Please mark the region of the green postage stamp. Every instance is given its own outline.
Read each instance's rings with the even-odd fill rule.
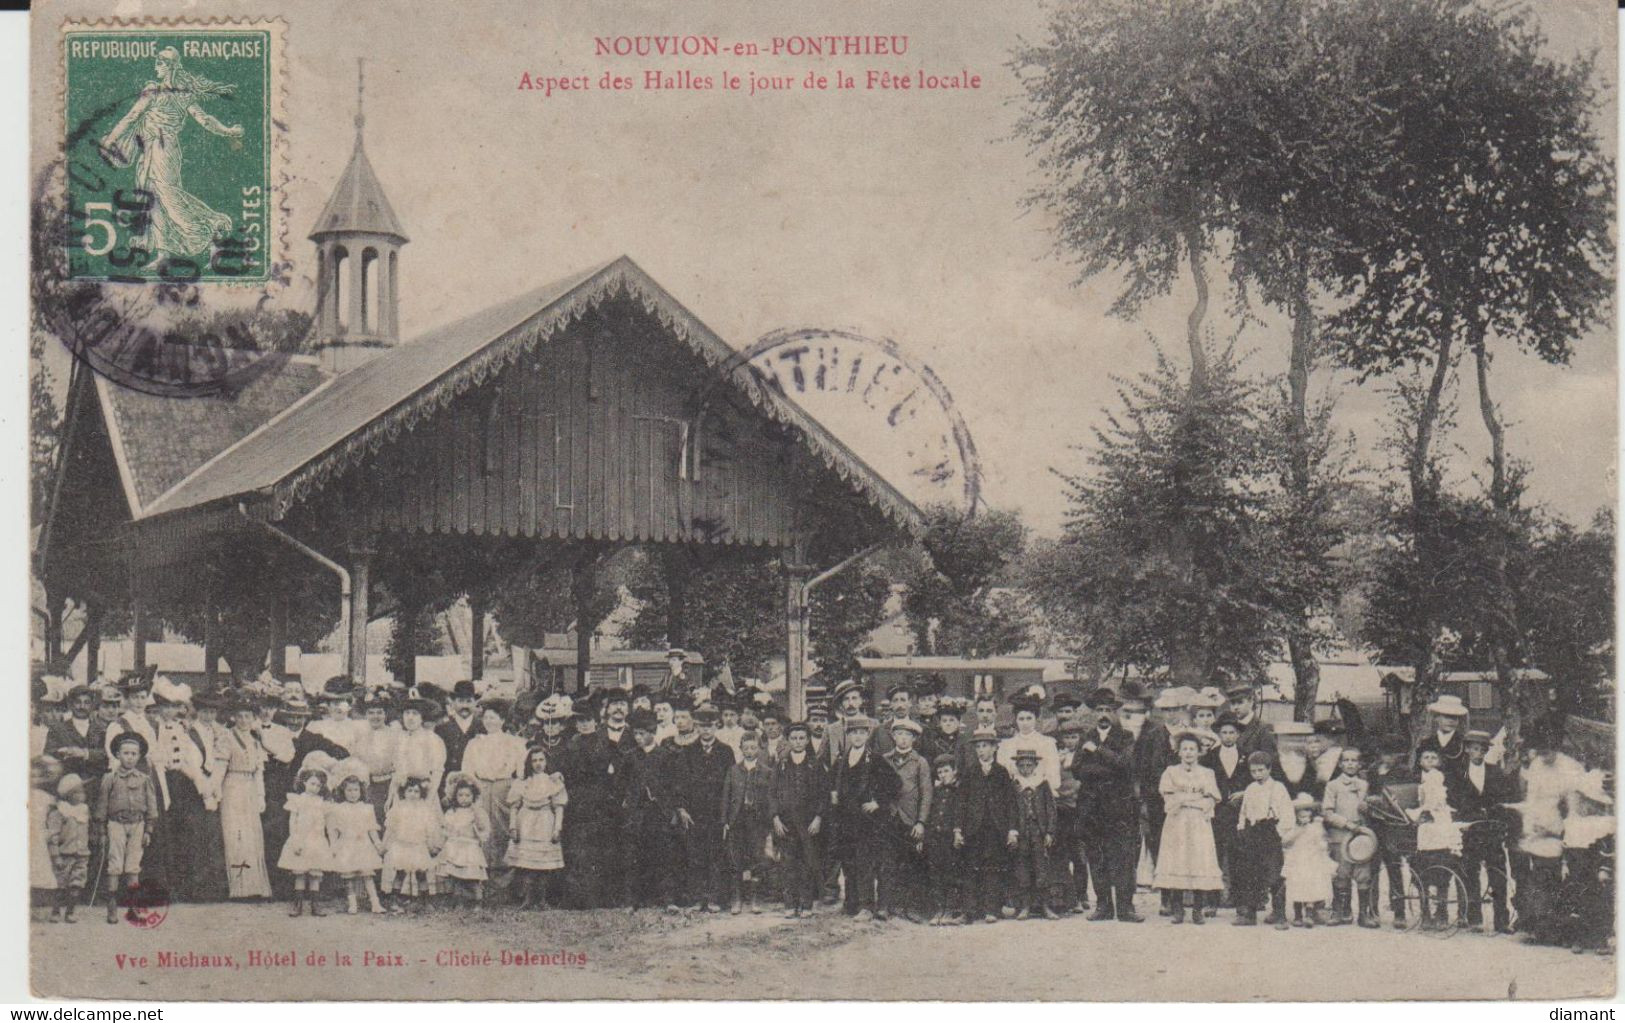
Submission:
[[[65,24],[63,34],[68,273],[74,279],[128,283],[267,282],[272,273],[282,230],[275,174],[281,129],[282,22],[214,20],[194,23],[156,20]]]

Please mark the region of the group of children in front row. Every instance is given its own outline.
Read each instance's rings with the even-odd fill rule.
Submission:
[[[290,916],[325,915],[318,897],[326,876],[341,880],[349,914],[358,913],[363,895],[371,911],[402,913],[419,898],[436,894],[445,885],[459,901],[479,905],[489,871],[485,849],[492,828],[486,811],[476,806],[481,788],[472,776],[457,771],[446,779],[444,806],[434,805],[428,777],[410,776],[399,782],[381,828],[375,806],[367,800],[363,776],[317,751],[308,756],[284,805],[289,818],[288,836],[275,863],[293,876],[294,897]],[[48,858],[33,857],[31,886],[56,893],[49,920],[72,922],[87,885],[93,845],[104,847],[109,892],[127,892],[138,889],[144,855],[160,813],[160,796],[152,773],[145,767],[146,740],[129,732],[113,741],[115,767],[100,778],[99,799],[88,801],[84,781],[74,773],[62,774],[52,758],[40,757],[32,764],[30,809],[40,817],[33,830],[43,836]],[[566,795],[560,776],[546,772],[546,751],[532,749],[524,776],[508,790],[511,824],[506,859],[521,883],[535,889],[543,872],[563,868],[560,834]],[[108,898],[107,922],[117,923],[121,900]]]

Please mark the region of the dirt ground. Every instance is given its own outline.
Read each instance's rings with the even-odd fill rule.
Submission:
[[[1568,998],[1609,996],[1615,988],[1615,960],[1470,933],[1449,938],[1351,928],[1280,931],[1232,928],[1228,911],[1201,929],[1154,918],[1144,924],[1092,923],[1079,917],[937,929],[898,921],[857,923],[828,908],[811,920],[787,921],[777,913],[711,916],[619,911],[521,913],[510,909],[437,911],[414,917],[360,916],[290,919],[281,904],[174,906],[159,927],[108,926],[94,909],[74,924],[32,924],[32,983],[38,997],[183,1000],[598,999],[684,998],[723,999],[1299,1000]],[[159,954],[233,957],[231,963],[160,965]],[[1248,960],[1295,963],[1295,970],[1256,970],[1239,979],[1236,964]],[[274,965],[249,966],[252,951]]]

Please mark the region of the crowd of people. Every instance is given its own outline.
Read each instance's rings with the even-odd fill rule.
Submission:
[[[1542,932],[1542,922],[1569,921],[1555,939],[1596,949],[1611,940],[1612,776],[1561,753],[1561,726],[1546,721],[1526,730],[1523,755],[1505,757],[1501,737],[1468,728],[1468,709],[1452,695],[1429,704],[1432,729],[1422,737],[1345,737],[1340,721],[1265,723],[1253,689],[1100,687],[1089,692],[950,698],[929,686],[893,685],[871,718],[865,685],[850,679],[792,722],[768,693],[673,686],[482,698],[468,680],[449,689],[363,690],[341,676],[314,693],[268,681],[205,694],[140,671],[114,682],[46,694],[38,703],[33,766],[31,882],[46,920],[70,920],[101,883],[110,923],[139,896],[185,901],[277,899],[294,915],[322,915],[340,895],[346,912],[416,912],[441,902],[479,907],[498,897],[526,908],[641,907],[743,913],[776,901],[789,919],[838,902],[849,916],[947,925],[1084,914],[1092,921],[1145,922],[1134,901],[1142,880],[1159,893],[1161,917],[1198,926],[1230,907],[1235,926],[1382,926],[1382,888],[1395,926],[1443,927],[1444,890],[1408,900],[1402,864],[1424,879],[1430,866],[1450,865],[1468,887],[1458,909],[1478,928],[1487,901],[1493,933]]]

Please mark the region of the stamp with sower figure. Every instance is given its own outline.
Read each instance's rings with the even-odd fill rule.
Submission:
[[[166,23],[69,23],[63,30],[66,123],[68,272],[72,279],[121,283],[263,283],[269,278],[280,228],[272,195],[281,47],[280,23],[220,21],[206,24]]]

